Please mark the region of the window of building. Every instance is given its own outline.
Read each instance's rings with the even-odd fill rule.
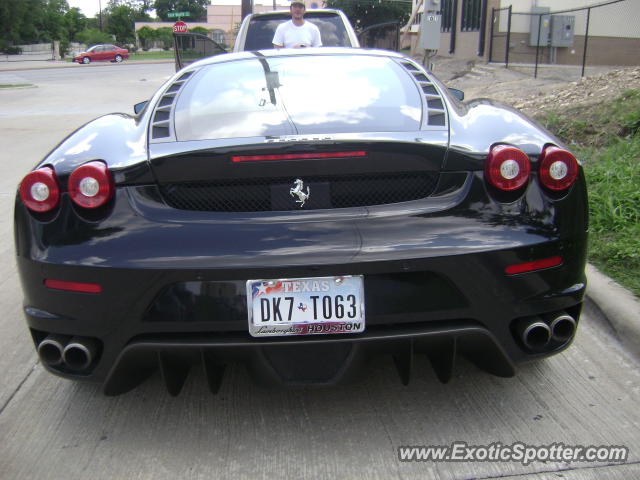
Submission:
[[[442,0],[441,5],[441,16],[442,14],[441,31],[444,32],[450,32],[453,24],[453,16],[455,13],[453,10],[453,0]]]
[[[413,24],[414,25],[420,26],[421,25],[423,13],[422,12],[416,14]]]
[[[481,29],[482,7],[483,0],[463,0],[461,19],[461,31],[478,31]]]

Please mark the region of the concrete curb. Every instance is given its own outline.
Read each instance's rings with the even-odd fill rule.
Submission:
[[[618,335],[623,344],[627,345],[635,351],[640,351],[640,300],[627,290],[599,271],[589,263],[586,268],[588,283],[586,294],[599,308],[607,318]]]

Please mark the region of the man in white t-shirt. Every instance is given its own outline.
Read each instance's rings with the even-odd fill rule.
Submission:
[[[318,47],[322,46],[320,32],[318,28],[315,24],[304,20],[304,15],[306,8],[302,0],[293,0],[290,6],[290,10],[292,19],[282,23],[277,27],[272,43],[275,48],[289,48]]]

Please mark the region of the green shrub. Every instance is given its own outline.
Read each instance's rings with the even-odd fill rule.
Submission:
[[[197,26],[195,27],[190,29],[189,31],[192,33],[196,33],[201,34],[207,36],[209,33],[211,31],[203,27]]]
[[[163,27],[156,30],[156,40],[160,41],[164,45],[161,47],[165,50],[173,49],[173,30],[169,27]]]
[[[1,51],[4,53],[8,55],[15,55],[22,54],[22,50],[20,47],[16,46],[7,46]]]
[[[151,47],[153,42],[157,37],[156,31],[148,26],[144,26],[138,30],[137,34],[142,44],[143,50],[147,50]]]
[[[110,35],[97,29],[90,28],[82,31],[77,34],[77,38],[79,42],[87,45],[88,46],[105,43],[112,43],[114,38]]]

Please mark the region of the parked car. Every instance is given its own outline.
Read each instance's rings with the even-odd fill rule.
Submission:
[[[126,59],[128,59],[129,55],[128,49],[124,49],[114,45],[108,44],[102,44],[100,45],[95,45],[91,47],[85,52],[81,52],[74,57],[73,61],[79,63],[88,64],[94,61],[110,61],[119,63]]]
[[[408,383],[415,355],[428,358],[442,382],[451,378],[456,358],[462,355],[486,371],[501,376],[514,376],[516,364],[557,354],[572,342],[580,316],[585,286],[587,199],[582,166],[558,139],[519,112],[484,99],[462,104],[429,72],[413,60],[393,52],[332,47],[225,54],[199,61],[178,72],[148,101],[135,107],[136,115],[115,114],[100,117],[72,133],[22,179],[15,204],[15,249],[24,297],[24,312],[35,346],[46,370],[69,379],[102,382],[108,395],[129,391],[159,368],[170,394],[179,394],[191,365],[202,363],[212,391],[218,391],[227,362],[245,361],[255,379],[263,383],[332,384],[350,379],[370,356],[392,354],[403,383]]]

